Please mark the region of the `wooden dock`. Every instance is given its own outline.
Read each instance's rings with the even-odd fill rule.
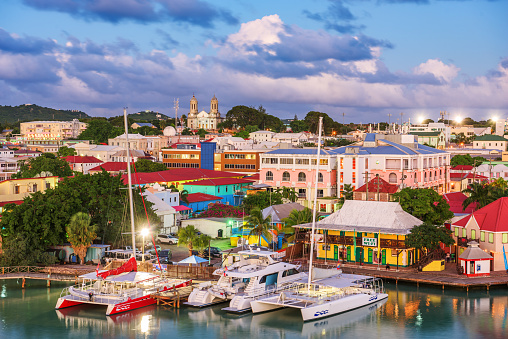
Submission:
[[[186,287],[179,288],[175,290],[171,290],[157,293],[151,295],[151,297],[157,300],[157,305],[173,307],[180,308],[180,303],[188,300],[188,298],[195,286],[191,285]]]
[[[492,287],[508,287],[508,274],[502,271],[492,272],[490,276],[478,277],[469,277],[455,273],[449,269],[439,272],[419,272],[413,269],[405,269],[397,270],[392,267],[389,271],[383,267],[379,270],[375,267],[369,267],[353,265],[342,265],[342,269],[344,273],[358,274],[372,276],[381,278],[385,280],[393,281],[397,284],[400,282],[412,283],[418,286],[421,284],[439,286],[443,289],[447,288],[459,288],[468,290],[474,288],[480,288],[488,290]]]
[[[95,269],[91,266],[83,268],[84,267],[74,267],[70,266],[66,267],[51,266],[49,267],[27,266],[17,266],[13,267],[0,267],[0,279],[22,279],[22,288],[25,288],[26,279],[43,280],[47,280],[47,286],[50,287],[52,281],[58,281],[77,282],[79,275],[95,271]]]

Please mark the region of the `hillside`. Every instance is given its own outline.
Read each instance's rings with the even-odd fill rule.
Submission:
[[[78,111],[64,110],[58,110],[50,108],[33,105],[7,106],[0,106],[0,123],[14,123],[18,122],[39,120],[43,121],[46,120],[69,121],[73,119],[86,118],[90,117],[86,113]]]
[[[144,111],[128,115],[129,118],[136,121],[150,121],[159,119],[155,115],[160,114],[162,119],[166,120],[167,118],[168,120],[168,116],[164,114],[151,111],[147,112],[145,111]]]

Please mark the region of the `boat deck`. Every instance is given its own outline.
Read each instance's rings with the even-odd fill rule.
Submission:
[[[180,304],[184,301],[188,300],[188,298],[195,286],[191,285],[191,286],[182,287],[175,290],[171,290],[152,294],[149,296],[157,301],[157,305],[168,306],[178,308],[180,308]]]

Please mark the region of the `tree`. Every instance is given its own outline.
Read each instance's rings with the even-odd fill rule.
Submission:
[[[508,192],[506,192],[505,187],[506,184],[501,183],[496,181],[490,184],[489,185],[486,181],[481,183],[470,183],[466,189],[461,192],[468,196],[463,202],[463,208],[465,209],[472,203],[477,203],[477,209],[480,209],[502,197],[508,196]],[[505,179],[499,178],[503,181]]]
[[[179,240],[178,242],[178,246],[188,247],[189,251],[189,256],[192,256],[192,252],[196,239],[198,236],[198,231],[195,227],[194,225],[189,225],[184,228],[181,228],[178,233]]]
[[[403,210],[426,223],[436,225],[442,225],[446,221],[452,218],[454,214],[450,211],[450,207],[446,200],[435,191],[429,188],[419,188],[415,189],[411,188],[405,188],[393,195],[394,201],[399,201],[400,204]]]
[[[82,212],[78,212],[71,217],[69,225],[66,228],[67,236],[72,247],[74,251],[79,257],[81,261],[81,264],[83,264],[86,256],[88,247],[90,246],[92,242],[97,236],[96,232],[97,226],[95,225],[90,225],[91,217],[87,214]]]
[[[345,202],[345,200],[353,200],[353,188],[351,184],[345,184],[342,192],[342,196],[339,200],[339,204],[340,203],[343,205]]]
[[[168,169],[165,165],[160,163],[156,163],[150,160],[146,159],[138,159],[135,163],[135,168],[137,172],[145,173],[150,172],[155,172],[168,170]],[[134,167],[133,169],[131,165],[132,170],[134,170]]]
[[[207,235],[203,234],[197,236],[194,241],[194,245],[199,251],[199,255],[200,257],[204,257],[204,252],[205,248],[209,247],[210,241],[211,241],[211,237]]]
[[[57,152],[57,156],[61,158],[69,156],[73,156],[77,154],[77,152],[73,149],[66,146],[63,146],[59,148]]]
[[[180,191],[179,195],[179,199],[184,202],[188,204],[189,204],[188,197],[189,193],[188,190],[184,189],[185,190]]]
[[[309,127],[309,131],[313,133],[318,133],[319,117],[323,117],[323,131],[325,135],[331,135],[333,130],[339,131],[341,125],[336,122],[325,113],[313,111],[309,111],[304,119]]]
[[[206,134],[209,133],[204,129],[200,128],[197,132],[196,134],[200,136],[201,139],[204,139]]]
[[[326,139],[324,142],[324,146],[331,147],[339,147],[346,146],[355,142],[347,139],[340,138],[338,139]]]
[[[313,216],[312,209],[306,207],[301,211],[294,209],[292,210],[287,218],[282,219],[284,226],[282,230],[286,233],[294,233],[294,229],[292,226],[308,223],[311,223],[313,220]]]
[[[250,214],[251,209],[257,207],[261,209],[261,210],[269,206],[274,205],[282,204],[283,202],[282,193],[263,191],[259,191],[254,194],[249,194],[244,198],[242,203],[244,207],[247,214]]]
[[[246,221],[248,226],[252,227],[251,231],[250,231],[249,235],[258,235],[258,245],[261,246],[261,236],[265,236],[266,239],[271,239],[272,235],[268,231],[270,227],[271,223],[271,215],[264,218],[261,209],[256,207],[251,210],[249,215]]]
[[[290,123],[290,127],[293,133],[297,133],[305,131],[309,131],[309,127],[305,121],[303,120],[295,120],[291,122]]]
[[[83,140],[91,140],[97,144],[103,143],[107,143],[109,138],[114,138],[124,133],[124,129],[123,124],[120,126],[113,126],[109,121],[104,118],[92,118],[88,123],[87,129],[81,133],[78,137],[78,139]]]
[[[460,165],[472,166],[476,166],[475,167],[480,165],[484,162],[486,162],[486,159],[482,157],[478,157],[472,158],[469,154],[466,154],[462,155],[455,155],[452,159],[451,157],[450,165],[453,167]]]
[[[405,239],[405,245],[410,248],[414,248],[420,251],[423,249],[428,249],[426,250],[430,252],[440,248],[440,244],[442,243],[446,246],[450,246],[456,243],[452,236],[452,232],[444,226],[437,226],[427,223],[423,224],[412,228],[410,234],[407,235]]]
[[[55,264],[56,258],[52,254],[38,248],[31,247],[32,240],[29,238],[37,235],[27,235],[27,237],[20,235],[12,237],[8,237],[3,241],[2,246],[3,251],[0,254],[0,266],[33,266],[38,264],[47,265]]]
[[[17,173],[12,175],[12,178],[16,179],[21,178],[32,178],[41,173],[42,172],[50,172],[53,176],[63,177],[72,176],[73,172],[67,162],[61,158],[57,158],[54,154],[48,153],[44,153],[38,157],[31,158],[20,166],[20,171]]]
[[[188,128],[187,128],[183,129],[183,130],[181,134],[184,135],[194,135],[192,131]]]

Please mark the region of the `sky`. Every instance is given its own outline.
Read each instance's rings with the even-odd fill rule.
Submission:
[[[500,0],[217,0],[2,0],[0,7],[0,104],[14,106],[28,103],[60,109],[77,109],[94,116],[118,116],[126,106],[129,113],[151,109],[174,117],[174,100],[179,98],[180,114],[188,114],[191,96],[196,95],[199,110],[210,111],[210,99],[216,94],[222,115],[235,105],[264,106],[267,112],[281,118],[303,118],[311,110],[324,112],[337,121],[361,123],[404,120],[415,123],[424,118],[439,119],[439,111],[447,111],[451,119],[469,117],[478,120],[508,117],[508,1]]]

